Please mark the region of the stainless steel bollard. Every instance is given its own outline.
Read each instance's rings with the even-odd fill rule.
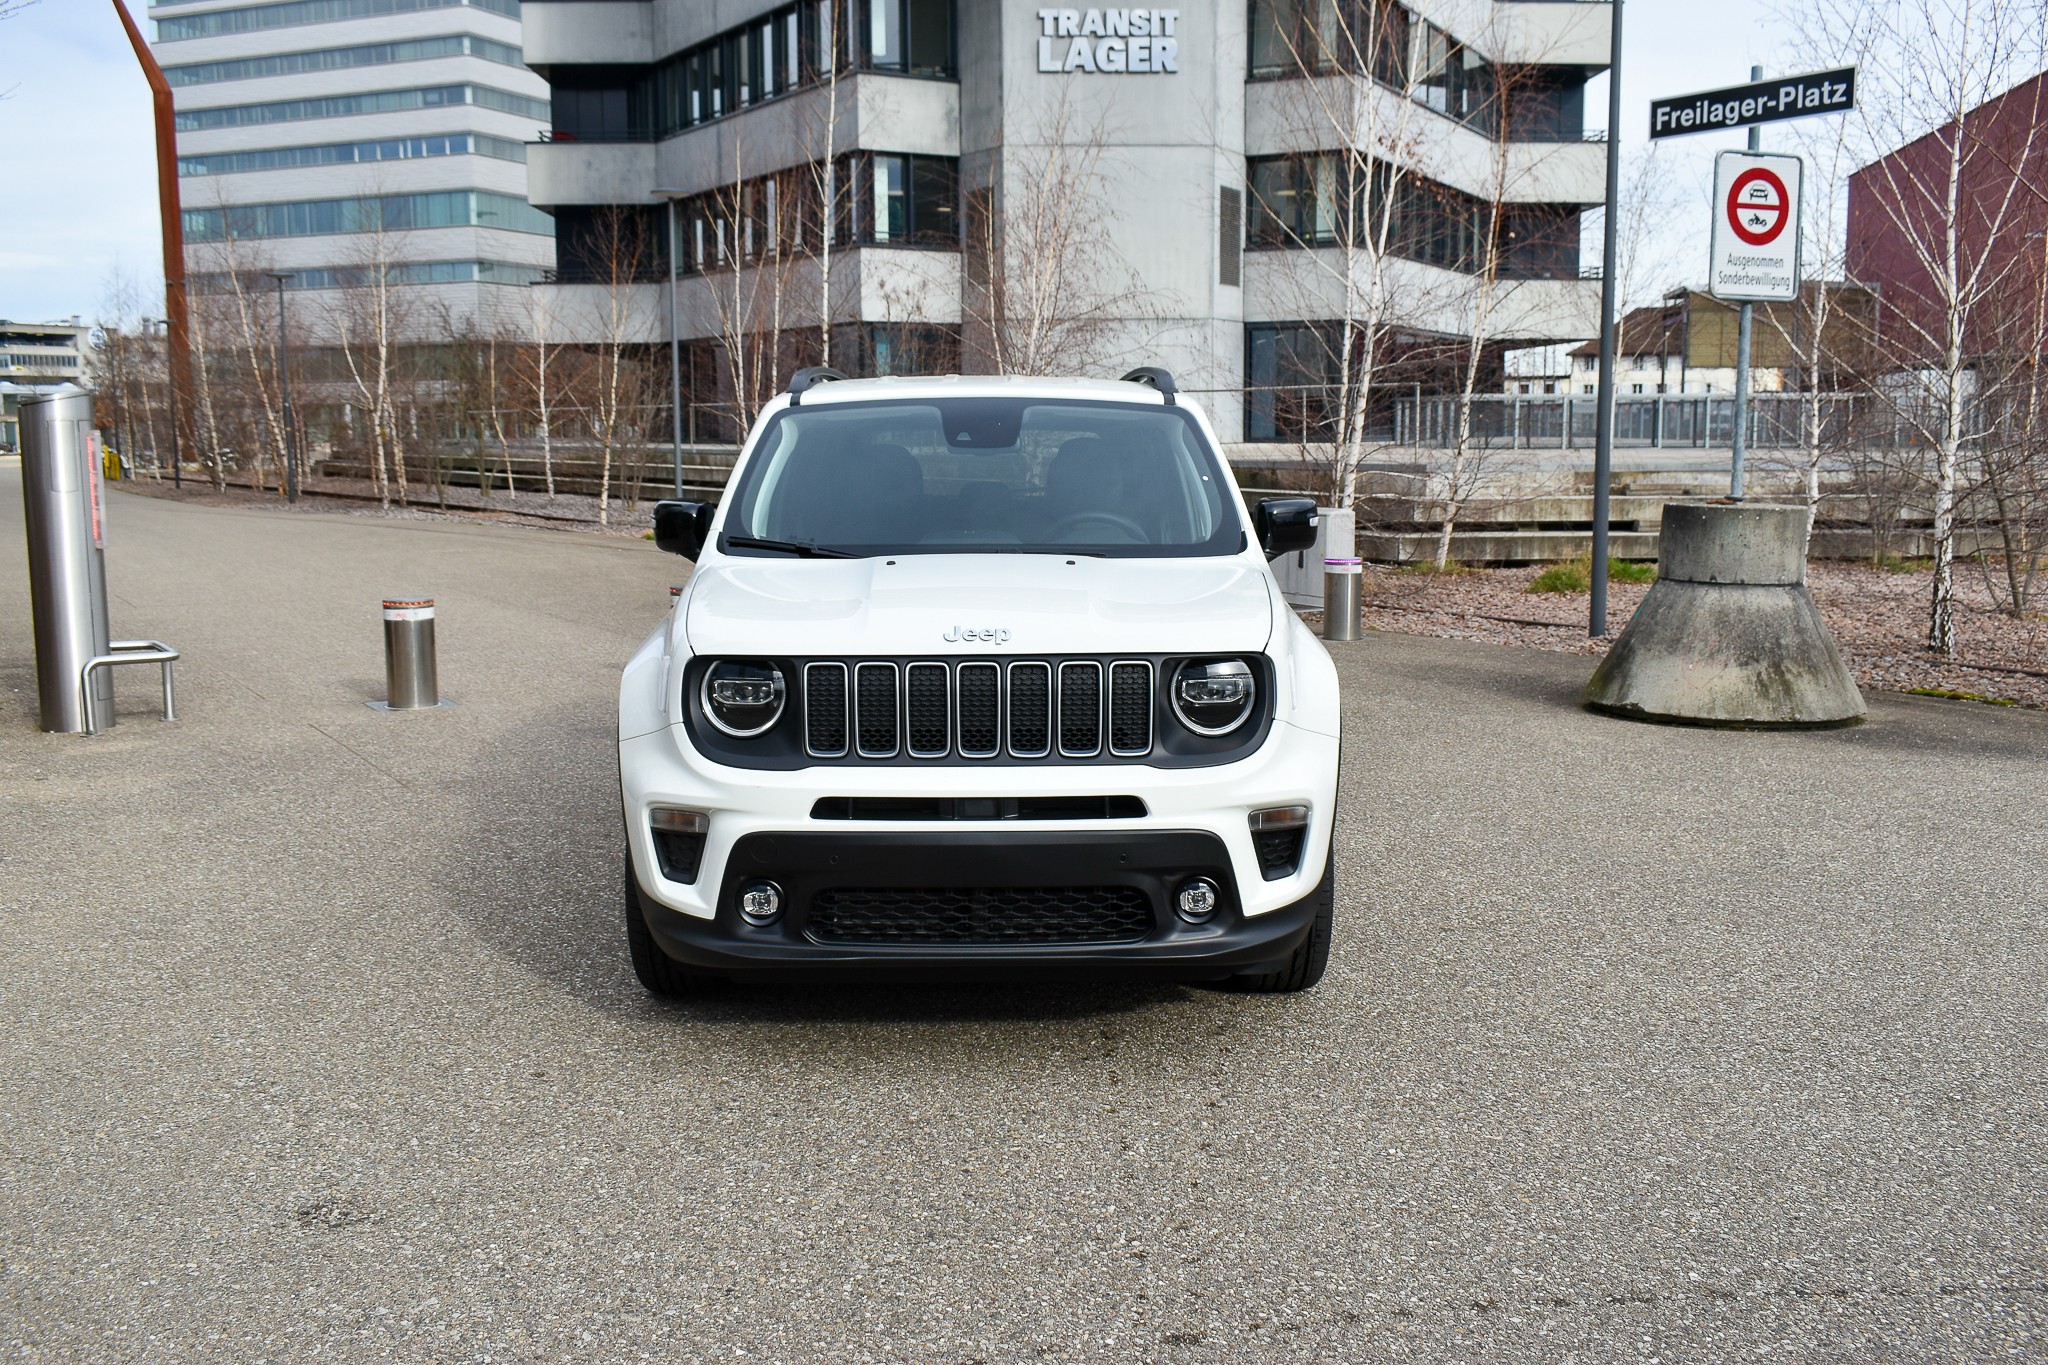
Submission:
[[[1360,637],[1360,620],[1362,569],[1361,560],[1355,557],[1325,558],[1323,639],[1334,641],[1354,641]]]
[[[90,690],[93,711],[112,725],[114,696],[111,676],[105,668],[86,673],[88,663],[111,652],[105,577],[100,470],[91,458],[89,435],[93,412],[92,395],[73,388],[22,402],[19,412],[23,487],[41,730],[48,732],[81,732],[87,728],[86,688]]]
[[[383,604],[387,681],[387,701],[384,709],[395,711],[432,708],[441,704],[438,688],[434,599],[386,599]]]

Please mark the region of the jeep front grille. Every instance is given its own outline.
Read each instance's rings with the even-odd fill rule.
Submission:
[[[1154,665],[1142,660],[1067,659],[998,661],[824,661],[805,664],[803,694],[806,753],[812,758],[891,759],[902,753],[914,759],[1042,758],[1056,753],[1063,758],[1142,757],[1153,750]]]

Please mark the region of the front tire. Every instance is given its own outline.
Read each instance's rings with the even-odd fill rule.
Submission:
[[[654,995],[674,999],[706,994],[725,984],[722,977],[687,969],[664,952],[655,941],[647,923],[629,850],[624,859],[624,910],[628,948],[633,970],[643,987]]]
[[[1329,958],[1334,918],[1334,837],[1323,877],[1315,889],[1305,899],[1316,906],[1309,933],[1282,967],[1271,972],[1238,974],[1217,984],[1222,989],[1245,993],[1295,993],[1313,988],[1324,975]]]

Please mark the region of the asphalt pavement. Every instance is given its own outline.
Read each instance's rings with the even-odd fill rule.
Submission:
[[[685,565],[638,540],[487,525],[207,508],[112,493],[107,516],[114,633],[182,648],[178,722],[155,719],[153,669],[121,669],[119,727],[96,740],[37,732],[17,467],[0,470],[0,1355],[28,1360],[785,1361],[1975,1361],[2048,1355],[2048,715],[1875,695],[1867,726],[1824,733],[1722,733],[1631,724],[1578,710],[1586,658],[1382,634],[1336,647],[1348,706],[1336,950],[1321,988],[1290,998],[1152,985],[746,990],[685,1007],[652,1001],[631,978],[621,940],[614,734],[617,669],[662,613]],[[437,597],[445,710],[380,715],[382,597]]]

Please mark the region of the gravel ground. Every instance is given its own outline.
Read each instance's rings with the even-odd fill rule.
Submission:
[[[664,609],[679,563],[627,538],[169,504],[113,494],[107,521],[115,629],[180,645],[180,721],[153,719],[150,677],[125,670],[120,726],[96,741],[36,733],[21,551],[0,550],[0,1355],[34,1361],[1757,1361],[1983,1361],[2048,1355],[2048,865],[2038,805],[2048,770],[2048,716],[1886,695],[1849,731],[1749,734],[1630,724],[1580,710],[1581,657],[1383,633],[1334,649],[1347,697],[1336,955],[1319,990],[1281,999],[1112,983],[905,990],[755,987],[688,1008],[653,1003],[630,978],[621,941],[614,744],[617,668]],[[396,590],[436,594],[446,711],[381,716],[377,599]],[[20,547],[18,474],[0,467],[0,547]]]
[[[2048,613],[2023,621],[1995,611],[1975,564],[1957,566],[1959,662],[1935,658],[1923,646],[1932,573],[1924,570],[1892,572],[1864,566],[1817,560],[1809,566],[1809,586],[1845,658],[1863,687],[1895,691],[1934,688],[2038,708],[2048,707]],[[1604,654],[1614,636],[1596,640],[1586,637],[1589,606],[1586,594],[1528,593],[1539,568],[1480,570],[1444,575],[1374,568],[1363,586],[1363,624],[1374,630],[1476,640],[1587,655]],[[1648,592],[1647,585],[1612,583],[1609,596],[1610,628],[1617,636]]]

